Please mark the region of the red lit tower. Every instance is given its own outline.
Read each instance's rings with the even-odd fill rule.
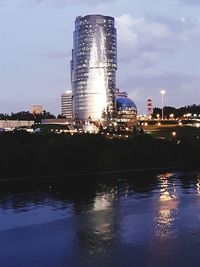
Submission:
[[[148,98],[147,103],[147,115],[150,116],[151,116],[153,112],[152,99],[150,98]]]

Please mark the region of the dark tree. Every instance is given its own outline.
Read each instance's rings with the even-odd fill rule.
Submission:
[[[190,105],[178,108],[173,107],[169,106],[165,106],[164,109],[164,116],[168,118],[169,118],[170,114],[174,114],[175,119],[176,118],[180,118],[183,117],[184,114],[186,114],[190,113],[194,115],[195,114],[200,115],[200,105],[198,105],[192,104],[194,105]],[[161,118],[162,111],[161,108],[155,107],[153,110],[153,118],[157,118],[156,115],[159,114]]]

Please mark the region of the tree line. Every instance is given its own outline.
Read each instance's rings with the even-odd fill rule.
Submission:
[[[193,115],[195,114],[200,115],[200,105],[196,105],[195,104],[186,106],[178,108],[177,108],[170,106],[166,106],[163,108],[164,116],[168,118],[169,118],[172,113],[174,116],[174,118],[180,118],[184,116],[185,114],[189,114],[189,113]],[[158,113],[161,118],[162,114],[162,109],[157,107],[156,106],[153,110],[153,115],[152,113],[153,118],[157,118],[157,115]]]
[[[12,112],[10,115],[5,113],[6,114],[0,114],[0,120],[20,120],[35,121],[37,123],[41,122],[42,119],[55,119],[56,117],[56,116],[49,112],[45,110],[43,112],[38,114],[32,113],[31,113],[28,111],[23,111],[15,113]]]
[[[31,135],[25,132],[18,132],[14,133],[8,132],[0,134],[0,145],[1,149],[0,158],[0,166],[1,172],[0,179],[16,177],[36,177],[58,175],[67,175],[77,173],[88,173],[92,172],[116,170],[159,168],[183,166],[184,167],[199,167],[200,157],[200,139],[194,138],[181,138],[178,143],[176,140],[161,140],[155,139],[148,135],[137,135],[130,139],[126,140],[109,140],[102,136],[97,134],[91,135],[87,134],[81,135],[70,136],[63,134],[58,135],[54,134],[42,135]]]

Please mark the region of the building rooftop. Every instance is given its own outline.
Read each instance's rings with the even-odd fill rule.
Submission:
[[[130,98],[122,97],[117,97],[116,100],[117,109],[128,109],[126,108],[130,109],[129,108],[137,110],[137,108],[135,104]]]

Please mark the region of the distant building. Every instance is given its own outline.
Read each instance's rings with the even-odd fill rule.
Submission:
[[[35,114],[41,114],[43,111],[43,106],[41,105],[31,105],[30,112],[30,113]]]
[[[65,124],[69,124],[69,120],[65,119],[42,119],[41,122],[41,124],[62,124],[60,125]],[[71,124],[71,121],[70,122]]]
[[[31,127],[34,123],[34,121],[30,121],[14,120],[0,120],[0,128],[8,129],[8,128],[12,129],[11,128],[29,127]]]
[[[72,91],[66,91],[66,93],[62,94],[61,95],[61,114],[67,118],[65,119],[72,120]]]
[[[77,132],[77,131],[72,123],[70,123],[65,119],[43,119],[41,123],[36,125],[35,125],[34,129],[34,133],[58,133],[56,134],[62,133],[73,134]]]
[[[115,95],[117,99],[117,97],[127,97],[128,97],[128,96],[127,92],[123,91],[120,91],[117,87]]]
[[[73,44],[71,66],[71,76],[73,100],[73,118],[79,120],[86,121],[90,119],[93,121],[97,121],[101,120],[103,114],[112,118],[115,108],[116,73],[117,67],[117,41],[116,30],[113,17],[100,15],[88,15],[83,17],[81,16],[77,17],[75,23],[75,29],[73,37]]]

